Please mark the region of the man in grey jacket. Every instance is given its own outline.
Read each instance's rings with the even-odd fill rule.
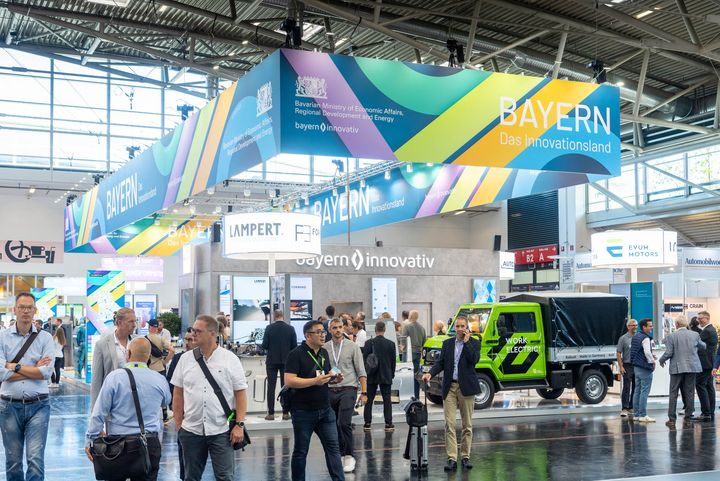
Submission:
[[[699,419],[693,416],[694,406],[694,398],[695,376],[702,370],[697,350],[703,350],[707,347],[700,339],[699,333],[687,329],[688,322],[684,316],[678,316],[675,322],[677,330],[665,338],[666,351],[659,360],[659,364],[664,367],[665,362],[670,361],[669,371],[670,375],[670,385],[667,427],[675,427],[676,416],[676,407],[678,390],[680,390],[685,407],[685,421],[693,421]]]
[[[94,406],[105,378],[113,370],[124,367],[127,359],[127,350],[136,328],[137,319],[133,310],[129,308],[122,308],[115,313],[115,331],[104,335],[93,347],[93,357],[91,387],[91,411]]]

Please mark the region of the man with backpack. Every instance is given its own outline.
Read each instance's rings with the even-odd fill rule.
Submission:
[[[367,386],[368,400],[364,408],[364,431],[371,431],[372,409],[375,396],[379,388],[383,402],[383,410],[385,425],[385,433],[394,431],[392,420],[391,386],[394,378],[396,366],[396,344],[384,337],[386,326],[384,321],[378,321],[375,326],[375,337],[367,341],[363,349],[363,354],[365,361],[367,377]]]

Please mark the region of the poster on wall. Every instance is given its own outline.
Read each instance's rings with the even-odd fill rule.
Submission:
[[[285,313],[286,297],[286,277],[283,273],[270,278],[271,294],[270,301],[271,307],[270,320],[274,320],[274,311],[279,310]]]
[[[264,329],[269,323],[271,314],[269,277],[253,277],[233,276],[233,327],[232,332],[233,342],[254,342],[256,329]]]
[[[219,275],[219,310],[227,315],[231,313],[233,309],[232,294],[232,276],[228,275]]]
[[[31,293],[35,296],[36,302],[37,312],[34,319],[39,319],[45,322],[51,317],[57,317],[57,300],[58,302],[57,290],[53,288],[31,288]]]
[[[312,290],[312,277],[298,277],[292,276],[290,282],[290,290],[291,300],[290,305],[291,321],[307,321],[313,319]]]
[[[373,319],[377,319],[384,312],[390,312],[392,319],[398,319],[397,314],[397,278],[372,278],[372,315]]]
[[[112,328],[114,313],[125,305],[125,284],[124,271],[88,270],[87,275],[87,287],[86,310],[88,319],[86,331],[88,349],[87,353],[86,382],[91,383],[94,345],[106,331]]]
[[[497,290],[496,285],[497,281],[493,279],[473,279],[472,283],[473,285],[473,292],[472,303],[493,303],[497,302]]]
[[[151,319],[156,318],[158,303],[156,295],[142,294],[137,294],[133,296],[134,299],[133,308],[137,317],[138,333],[143,336],[148,334],[148,321]]]
[[[63,263],[63,255],[64,251],[63,244],[59,242],[16,240],[0,240],[0,263],[14,263],[18,264],[23,263],[58,264]]]

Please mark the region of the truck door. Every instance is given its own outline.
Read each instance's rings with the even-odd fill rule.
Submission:
[[[535,312],[527,311],[525,312],[501,312],[496,319],[497,344],[490,347],[488,355],[492,360],[493,366],[500,375],[500,379],[511,380],[517,379],[544,378],[546,373],[545,362],[545,352],[541,326],[537,325],[542,321]]]

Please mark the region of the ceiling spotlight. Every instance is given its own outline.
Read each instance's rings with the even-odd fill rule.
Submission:
[[[249,40],[244,40],[240,43],[242,43],[242,45],[247,45],[249,42]]]
[[[34,194],[36,190],[35,186],[30,186],[28,190],[28,194]]]
[[[251,190],[249,189],[244,189],[243,193],[245,197],[250,197],[251,195]]]
[[[211,187],[207,189],[207,194],[210,195],[214,195],[215,191],[215,188],[213,187]]]
[[[407,174],[408,173],[412,173],[413,171],[413,167],[412,163],[408,163],[406,167]]]
[[[183,206],[187,206],[191,203],[190,202],[189,198],[186,198],[183,202]]]
[[[384,179],[386,180],[390,180],[391,176],[391,174],[389,170],[386,170],[384,174]]]
[[[599,84],[605,83],[607,80],[604,62],[595,58],[594,60],[587,64],[587,68],[591,69],[593,72],[593,79],[594,83]]]
[[[158,8],[158,12],[161,13],[167,10],[167,5],[162,5]]]
[[[232,205],[228,205],[227,207],[227,211],[228,213],[232,213],[233,211],[233,207]]]
[[[617,81],[615,85],[618,87],[622,87],[626,84],[622,81]]]
[[[215,70],[219,70],[220,66],[216,64],[217,65],[213,65],[212,69]]]
[[[215,207],[214,213],[216,214],[220,214],[222,210],[220,205],[219,207],[219,205]]]

